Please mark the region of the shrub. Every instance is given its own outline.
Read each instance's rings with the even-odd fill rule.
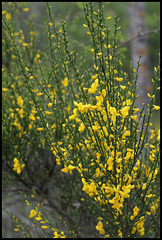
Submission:
[[[3,37],[2,44],[3,48],[2,125],[2,160],[4,182],[14,182],[16,186],[24,186],[31,191],[32,196],[21,193],[27,205],[31,207],[29,216],[39,237],[43,235],[50,237],[82,237],[85,233],[81,224],[86,223],[87,231],[92,232],[92,236],[115,237],[159,237],[159,203],[160,199],[159,192],[160,131],[156,132],[150,120],[153,110],[160,109],[155,104],[155,95],[159,88],[159,66],[154,68],[153,91],[147,95],[150,99],[147,116],[143,113],[145,105],[142,109],[136,109],[136,95],[138,72],[140,65],[140,57],[136,71],[130,64],[130,73],[124,72],[121,60],[116,48],[117,44],[117,33],[120,29],[117,16],[114,23],[114,35],[106,24],[112,17],[105,18],[103,12],[103,6],[100,2],[96,11],[92,3],[84,4],[85,21],[83,25],[91,41],[92,46],[89,52],[94,62],[93,67],[84,70],[80,59],[76,52],[70,49],[66,28],[66,24],[63,20],[60,25],[56,25],[49,6],[47,2],[47,11],[49,16],[48,33],[48,46],[45,51],[36,48],[37,33],[30,18],[27,22],[29,29],[29,34],[26,40],[22,29],[16,29],[12,21],[15,15],[19,16],[22,5],[18,5],[14,12],[15,5],[11,3],[10,11],[3,11]],[[25,223],[9,213],[16,225],[15,231],[20,231],[27,237],[32,237],[32,229],[28,229]],[[55,210],[60,212],[61,218],[53,217],[49,214],[46,205]],[[139,122],[142,118],[143,124],[140,130]],[[59,201],[59,207],[54,204]]]

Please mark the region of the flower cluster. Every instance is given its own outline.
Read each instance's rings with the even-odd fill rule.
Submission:
[[[43,196],[53,208],[52,198],[57,199],[57,195],[61,195],[62,206],[68,206],[70,218],[74,215],[75,220],[69,219],[78,227],[69,229],[73,224],[62,222],[66,229],[62,231],[58,223],[54,224],[43,215],[43,211],[38,209],[38,204],[35,208],[26,200],[27,205],[32,207],[29,214],[29,219],[33,221],[33,227],[35,227],[35,220],[40,223],[41,230],[51,230],[54,238],[81,236],[79,225],[83,218],[93,228],[94,234],[106,237],[148,237],[150,233],[154,234],[159,226],[159,204],[160,198],[159,194],[160,150],[160,129],[158,132],[150,121],[153,112],[161,108],[156,105],[155,98],[156,93],[159,89],[159,73],[160,67],[154,69],[153,90],[146,95],[150,101],[148,108],[148,115],[144,114],[144,110],[136,107],[137,96],[136,95],[138,72],[140,65],[139,60],[137,70],[130,68],[130,73],[126,73],[116,49],[117,33],[120,29],[118,25],[119,18],[115,18],[114,26],[115,30],[112,37],[106,21],[111,19],[111,17],[104,18],[103,5],[99,2],[99,9],[95,10],[92,2],[83,5],[86,22],[82,26],[89,30],[86,33],[92,45],[88,52],[92,55],[93,65],[91,71],[77,66],[77,60],[75,51],[70,51],[65,22],[63,21],[58,27],[53,18],[49,4],[47,2],[47,10],[49,17],[48,32],[49,50],[48,54],[40,50],[32,51],[36,38],[36,33],[33,29],[30,33],[29,43],[26,43],[23,31],[15,32],[14,26],[9,27],[12,16],[3,11],[3,22],[7,41],[3,41],[3,47],[7,52],[11,51],[11,59],[8,63],[13,71],[12,75],[3,64],[3,150],[3,163],[4,169],[14,163],[13,170],[17,172],[19,180],[30,189],[36,189],[36,193]],[[17,60],[17,70],[13,69]],[[153,228],[149,229],[152,221]],[[3,57],[8,61],[7,55]],[[24,12],[29,11],[25,7]],[[142,125],[139,124],[142,118]]]
[[[21,161],[20,161],[16,158],[13,159],[14,164],[13,171],[16,171],[18,175],[19,174],[20,174],[22,170],[25,166],[25,164],[22,164]]]

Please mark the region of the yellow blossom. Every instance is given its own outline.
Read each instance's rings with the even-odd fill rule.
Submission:
[[[83,132],[85,128],[85,125],[82,123],[81,123],[78,130],[81,132]]]
[[[29,117],[29,119],[33,120],[34,122],[36,120],[35,116],[31,113]]]
[[[150,93],[147,93],[147,95],[150,99],[151,97]]]
[[[3,93],[4,92],[8,91],[8,89],[6,88],[2,88]]]
[[[23,105],[23,100],[21,96],[20,95],[17,99],[17,101],[18,105],[22,107]]]
[[[29,68],[27,67],[24,68],[26,69],[24,70],[29,71]]]
[[[136,113],[141,109],[138,108],[133,108],[134,112]]]
[[[16,232],[20,230],[17,228],[15,228],[14,231],[16,231]]]
[[[142,189],[143,191],[146,187],[146,183],[144,183],[142,187]]]
[[[103,223],[100,221],[99,221],[96,227],[96,228],[99,232],[100,234],[104,235],[105,234],[105,230],[103,228]]]
[[[116,121],[116,114],[117,116],[116,108],[114,107],[110,107],[110,113],[112,116],[113,125],[115,125]]]
[[[68,85],[68,78],[66,76],[62,82],[64,87],[67,87]]]
[[[25,164],[20,164],[20,161],[16,158],[13,159],[14,165],[13,170],[18,172],[16,173],[19,174],[20,174],[22,169],[25,167]]]
[[[123,107],[121,110],[120,110],[123,116],[125,117],[130,113],[128,112],[130,107],[128,106]]]
[[[9,21],[11,20],[11,13],[8,13],[7,11],[6,16],[6,20]]]
[[[160,106],[154,105],[152,106],[154,106],[154,110],[159,110],[160,108]]]
[[[52,105],[52,103],[48,103],[48,107],[49,109]]]
[[[98,56],[102,56],[102,52],[100,52],[99,51]]]
[[[23,10],[24,12],[28,12],[29,10],[29,8],[24,8]]]
[[[44,112],[48,115],[51,115],[52,113],[48,111],[46,111]]]
[[[140,210],[137,206],[135,208],[134,206],[133,212],[134,216],[137,216]]]
[[[44,130],[42,129],[44,128],[38,128],[35,130],[40,131]]]
[[[28,43],[22,43],[23,46],[26,47],[28,46]]]
[[[120,78],[116,77],[116,79],[119,83],[120,82],[124,79],[122,78]]]
[[[94,84],[93,82],[91,86],[88,90],[88,92],[91,93],[91,94],[96,92],[98,85],[99,87],[98,81],[98,77],[94,82]]]
[[[29,218],[33,218],[37,213],[33,208],[30,212]]]
[[[158,131],[158,135],[157,139],[160,140],[160,128]]]
[[[133,115],[135,116],[130,116],[132,120],[133,119],[135,122],[137,119],[137,115]]]
[[[124,90],[126,89],[126,86],[120,85],[121,89]]]
[[[37,93],[37,96],[42,96],[44,94],[42,93]]]
[[[72,170],[73,170],[77,167],[70,165],[68,166],[66,165],[65,164],[63,169],[61,169],[62,172],[66,173],[70,172],[68,173],[72,174]]]
[[[41,225],[42,229],[46,229],[50,227],[48,226],[43,225],[42,227]]]
[[[37,221],[43,220],[41,219],[43,218],[39,216],[35,218]]]
[[[136,230],[136,227],[133,227],[131,233],[131,234],[135,234]]]

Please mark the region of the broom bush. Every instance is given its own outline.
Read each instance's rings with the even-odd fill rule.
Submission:
[[[92,2],[83,4],[85,22],[82,27],[82,31],[86,31],[91,45],[89,51],[93,64],[93,68],[87,64],[86,70],[82,59],[70,46],[65,22],[58,23],[52,14],[50,4],[47,2],[47,12],[49,20],[47,27],[47,39],[48,43],[44,50],[36,47],[38,34],[31,18],[25,21],[28,27],[28,34],[25,38],[20,21],[21,11],[28,12],[28,9],[21,4],[10,3],[8,9],[2,12],[3,22],[2,48],[3,52],[2,73],[2,159],[3,187],[11,183],[20,188],[21,195],[27,205],[31,208],[29,214],[30,226],[20,218],[9,213],[15,224],[15,231],[19,231],[26,237],[33,237],[33,231],[36,231],[37,237],[85,237],[89,236],[98,237],[133,237],[160,237],[160,210],[159,206],[160,198],[160,129],[158,132],[150,121],[153,111],[159,110],[159,106],[155,105],[155,96],[159,89],[160,73],[160,66],[155,67],[152,82],[152,92],[147,95],[150,100],[149,104],[141,109],[136,108],[136,102],[139,98],[136,94],[138,74],[140,63],[139,57],[137,69],[133,69],[131,62],[129,72],[124,71],[120,53],[117,50],[117,36],[120,29],[118,16],[114,20],[114,30],[109,29],[109,21],[113,21],[110,16],[104,17],[104,5],[99,1],[97,10]],[[143,113],[145,107],[148,107],[147,114]],[[142,129],[138,126],[142,118]],[[29,194],[22,190],[28,189]],[[55,211],[54,215],[49,209]]]

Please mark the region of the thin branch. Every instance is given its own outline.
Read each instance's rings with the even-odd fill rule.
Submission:
[[[160,27],[157,28],[149,32],[143,33],[139,32],[138,35],[130,39],[129,39],[126,41],[118,45],[117,48],[118,48],[128,43],[129,42],[130,42],[136,39],[147,35],[154,34],[156,34],[159,30],[160,32]]]

